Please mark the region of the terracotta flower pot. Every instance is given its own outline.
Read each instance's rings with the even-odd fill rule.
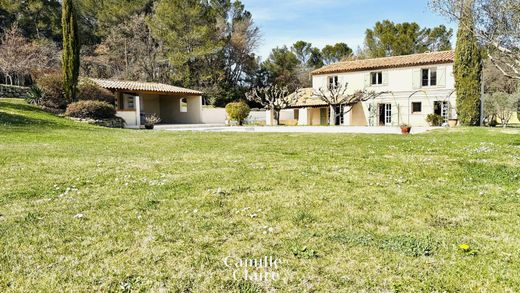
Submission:
[[[449,119],[448,122],[449,127],[451,127],[452,128],[457,126],[458,124],[458,119]]]
[[[411,130],[411,127],[401,127],[401,132],[403,135],[407,135],[410,134]]]

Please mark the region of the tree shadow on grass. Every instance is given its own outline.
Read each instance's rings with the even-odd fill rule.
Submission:
[[[50,119],[43,119],[29,116],[18,113],[31,113],[37,115],[52,115],[34,106],[18,103],[1,102],[0,100],[0,125],[7,126],[26,126],[30,125],[47,126],[55,126],[58,124]],[[1,111],[2,110],[10,110],[16,113],[8,113]]]
[[[27,117],[22,115],[13,114],[2,112],[0,112],[0,125],[7,126],[25,126],[30,125],[51,126],[56,125],[56,123],[46,120],[34,118]]]

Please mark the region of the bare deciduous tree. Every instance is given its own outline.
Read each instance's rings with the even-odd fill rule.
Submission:
[[[377,93],[373,91],[357,91],[352,94],[348,94],[348,83],[343,84],[339,84],[326,89],[321,88],[313,91],[314,97],[318,98],[327,104],[330,109],[330,119],[329,121],[330,125],[336,125],[337,118],[345,114],[350,112],[354,106],[360,102],[368,101],[377,97],[387,92],[381,92]],[[339,111],[336,111],[338,107],[343,107],[343,112]]]
[[[298,94],[290,95],[287,87],[281,87],[277,85],[270,86],[261,88],[256,88],[252,90],[246,94],[246,98],[250,101],[252,101],[260,104],[267,110],[273,111],[276,126],[280,124],[280,111],[294,104],[298,100],[299,96]],[[298,93],[301,91],[297,90],[296,92]]]
[[[84,50],[82,69],[85,74],[94,77],[103,77],[107,76],[127,79],[147,81],[168,81],[168,62],[163,53],[163,49],[161,43],[153,36],[145,15],[136,15],[117,26],[113,27],[105,40],[95,48],[90,48],[90,50]]]
[[[488,56],[493,63],[501,72],[505,76],[515,79],[520,80],[520,4],[519,0],[431,0],[430,6],[435,10],[454,21],[459,21],[461,16],[462,7],[465,5],[471,5],[475,21],[475,27],[470,29],[474,30],[475,34],[479,40],[488,50]]]
[[[43,40],[39,41],[31,41],[23,36],[18,24],[14,23],[3,35],[0,41],[0,71],[6,78],[8,84],[23,85],[23,81],[26,77],[39,72],[49,70],[57,67],[59,63],[59,54],[56,45],[48,41]]]

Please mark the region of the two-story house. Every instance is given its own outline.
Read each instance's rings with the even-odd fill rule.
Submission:
[[[323,67],[312,72],[312,79],[313,89],[307,89],[307,97],[295,104],[295,115],[299,125],[319,125],[328,124],[330,117],[330,109],[325,103],[312,96],[312,92],[321,89],[325,90],[335,86],[347,84],[348,89],[347,93],[351,94],[359,90],[372,91],[383,94],[371,100],[359,103],[345,114],[341,105],[336,105],[335,109],[341,113],[338,118],[337,124],[353,126],[398,126],[405,123],[415,126],[428,126],[426,119],[427,115],[432,113],[441,115],[445,120],[455,118],[456,98],[453,73],[454,51],[444,51],[411,55],[341,62]]]

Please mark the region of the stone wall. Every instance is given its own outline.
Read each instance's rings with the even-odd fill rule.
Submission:
[[[13,86],[0,84],[0,98],[25,98],[27,95],[30,88],[26,87]]]

